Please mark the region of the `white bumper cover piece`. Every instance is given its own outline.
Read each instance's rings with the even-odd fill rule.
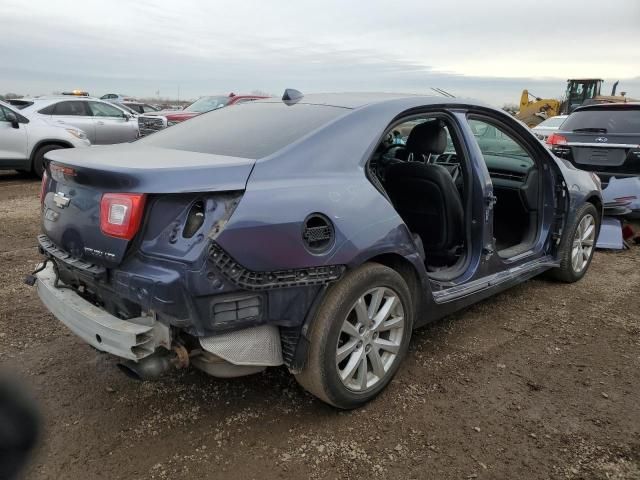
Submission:
[[[57,318],[82,339],[97,349],[124,358],[136,361],[152,354],[159,345],[169,349],[171,341],[169,328],[158,322],[151,316],[122,320],[97,307],[84,299],[71,289],[59,289],[54,286],[55,274],[52,265],[37,274],[37,292],[42,302],[53,314]]]
[[[270,366],[277,366],[283,363],[279,330],[276,326],[265,325],[212,336],[200,338],[200,343],[203,349],[235,365]]]

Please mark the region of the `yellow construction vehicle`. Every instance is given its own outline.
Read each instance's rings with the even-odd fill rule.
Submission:
[[[519,111],[515,117],[522,121],[530,127],[533,127],[537,125],[548,118],[559,115],[561,104],[560,100],[552,99],[544,99],[534,96],[525,89],[522,93],[520,101],[520,107]]]
[[[568,79],[564,100],[552,99],[543,99],[530,94],[527,89],[523,90],[520,101],[520,110],[515,116],[532,128],[548,118],[562,114],[570,114],[578,107],[585,104],[600,103],[613,103],[633,101],[622,92],[621,95],[616,95],[618,80],[613,84],[611,95],[600,95],[603,79]]]

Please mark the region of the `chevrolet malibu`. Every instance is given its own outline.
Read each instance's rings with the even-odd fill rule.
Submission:
[[[252,374],[271,366],[285,365],[304,388],[327,403],[345,409],[358,407],[376,396],[390,383],[407,352],[412,330],[545,272],[563,282],[580,281],[589,267],[600,226],[602,202],[598,177],[553,156],[525,126],[501,111],[469,101],[435,97],[382,94],[340,94],[306,95],[288,89],[281,99],[261,100],[211,112],[133,143],[88,150],[49,151],[42,187],[42,233],[38,239],[43,261],[27,282],[35,285],[43,304],[62,322],[92,347],[121,358],[120,368],[135,379],[154,379],[172,369],[193,366],[219,378]],[[491,131],[491,143],[477,133]]]

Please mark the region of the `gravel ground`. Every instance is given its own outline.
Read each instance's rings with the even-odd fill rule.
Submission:
[[[33,391],[46,419],[43,439],[24,477],[31,479],[87,478],[168,479],[207,478],[261,479],[292,478],[332,479],[336,478],[533,479],[640,479],[640,248],[621,253],[597,253],[588,275],[578,284],[566,285],[535,279],[415,333],[407,360],[388,389],[365,408],[347,413],[334,410],[302,391],[285,369],[271,369],[255,376],[231,380],[214,379],[194,370],[171,375],[155,383],[136,383],[115,370],[113,359],[81,343],[42,307],[32,288],[22,285],[22,277],[35,265],[39,207],[37,180],[11,173],[0,174],[0,367],[17,372]]]

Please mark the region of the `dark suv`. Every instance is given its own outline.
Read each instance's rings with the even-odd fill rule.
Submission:
[[[284,364],[305,388],[323,400],[341,408],[353,408],[373,398],[391,381],[408,349],[412,330],[548,270],[561,281],[576,282],[587,272],[598,234],[602,209],[601,191],[596,176],[573,168],[552,155],[526,127],[501,110],[450,98],[373,94],[302,95],[288,90],[282,99],[259,100],[213,111],[130,144],[102,148],[48,152],[47,175],[43,178],[41,251],[47,261],[34,278],[42,302],[66,325],[93,347],[128,360],[120,366],[135,378],[150,379],[171,368],[192,365],[214,376],[237,376]]]
[[[569,161],[578,168],[597,173],[605,182],[611,177],[640,176],[640,103],[617,103],[592,105],[578,108],[566,119],[559,130],[548,137],[547,141],[554,154]]]

